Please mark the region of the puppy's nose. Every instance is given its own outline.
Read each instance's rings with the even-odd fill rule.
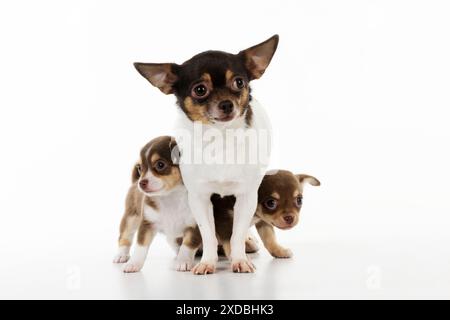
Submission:
[[[221,111],[226,114],[230,114],[233,110],[233,103],[229,100],[224,100],[219,103],[219,106],[218,106]]]
[[[139,183],[140,187],[143,189],[145,189],[148,185],[148,180],[146,179],[142,179]]]
[[[294,222],[294,217],[290,215],[286,215],[288,216],[284,216],[283,218],[286,223],[290,225],[291,224]]]

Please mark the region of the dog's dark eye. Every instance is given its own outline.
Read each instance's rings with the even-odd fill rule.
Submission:
[[[296,199],[296,204],[299,208],[302,204],[302,197],[300,196],[299,195]]]
[[[158,162],[157,160],[154,167],[157,172],[160,172],[164,170],[167,166],[166,162],[162,160],[158,160]]]
[[[142,169],[140,164],[137,164],[136,167],[138,174],[141,175]]]
[[[274,198],[270,198],[264,202],[264,205],[267,209],[272,210],[276,209],[277,205],[277,200],[273,199]]]
[[[209,91],[206,85],[204,84],[199,84],[195,86],[194,86],[191,93],[194,98],[198,99],[205,98],[209,93]]]
[[[235,77],[232,83],[232,89],[238,91],[242,90],[245,86],[245,82],[243,78],[239,77]]]

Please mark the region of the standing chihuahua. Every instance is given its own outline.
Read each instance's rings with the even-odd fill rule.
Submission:
[[[231,249],[232,271],[237,272],[254,272],[254,267],[245,254],[245,241],[257,204],[257,192],[265,172],[270,151],[270,125],[263,109],[251,96],[250,81],[260,78],[268,66],[276,50],[279,36],[275,35],[266,41],[235,54],[218,51],[209,51],[198,54],[182,64],[168,63],[159,64],[135,63],[135,67],[141,75],[165,94],[175,94],[182,113],[177,126],[184,133],[176,138],[181,151],[180,169],[188,194],[189,205],[199,227],[203,242],[203,253],[201,261],[191,270],[196,274],[214,273],[218,257],[213,208],[210,198],[213,193],[221,196],[234,195],[236,199],[234,210],[234,220],[231,241]],[[256,154],[260,155],[265,151],[265,159],[251,157]],[[213,159],[204,159],[210,152]]]

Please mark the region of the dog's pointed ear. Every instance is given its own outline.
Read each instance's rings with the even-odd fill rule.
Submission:
[[[269,64],[277,48],[279,40],[279,35],[275,35],[267,40],[259,44],[242,51],[237,55],[241,56],[244,60],[244,61],[250,80],[258,79],[262,76]]]
[[[143,63],[135,62],[134,65],[138,72],[145,78],[154,86],[160,89],[164,94],[170,94],[174,92],[173,86],[178,79],[176,72],[178,65],[171,63],[164,63],[160,64],[150,63]]]
[[[136,163],[133,168],[131,177],[132,179],[132,183],[134,183],[140,178],[141,172],[141,167],[140,163]]]
[[[321,185],[320,181],[316,178],[312,176],[304,174],[299,174],[295,176],[299,179],[300,184],[304,184],[306,182],[313,186],[319,186]]]
[[[169,145],[171,152],[171,159],[174,165],[179,165],[180,163],[181,154],[180,149],[174,137],[171,137],[169,144]]]

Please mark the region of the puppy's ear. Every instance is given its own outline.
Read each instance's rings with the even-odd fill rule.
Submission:
[[[173,87],[178,79],[176,72],[178,65],[171,63],[158,64],[148,63],[140,63],[136,62],[134,65],[138,72],[145,78],[154,86],[160,89],[164,94],[170,94],[174,92]]]
[[[249,48],[240,52],[238,55],[242,57],[244,61],[250,80],[257,79],[261,77],[265,71],[269,64],[277,48],[279,40],[279,35],[275,35],[267,40],[255,46]]]
[[[312,176],[304,174],[298,174],[296,176],[301,184],[303,184],[306,182],[313,186],[319,186],[321,185],[320,181],[316,178]]]
[[[169,144],[170,149],[171,153],[171,159],[174,165],[179,165],[180,163],[180,161],[181,153],[179,148],[174,137],[171,137]]]
[[[132,179],[132,183],[136,182],[140,177],[141,171],[141,167],[140,163],[136,163],[133,168],[131,177]]]

